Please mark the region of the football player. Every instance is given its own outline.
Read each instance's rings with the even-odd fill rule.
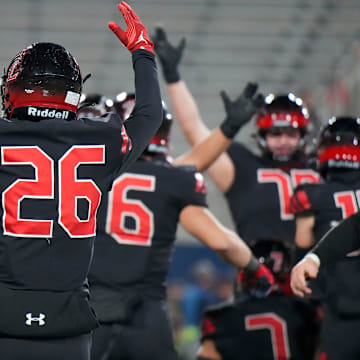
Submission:
[[[261,156],[257,156],[251,152],[242,144],[234,142],[226,153],[222,154],[213,165],[209,168],[208,173],[217,186],[225,194],[238,234],[248,243],[261,238],[274,238],[293,244],[295,232],[295,226],[294,215],[290,213],[289,205],[291,196],[296,185],[306,182],[318,181],[318,174],[311,169],[307,168],[307,160],[304,154],[305,137],[309,120],[309,114],[301,99],[290,93],[285,95],[275,96],[270,94],[266,99],[266,105],[256,113],[256,139],[261,151]],[[202,120],[195,102],[185,83],[180,77],[178,67],[184,47],[184,41],[177,47],[172,46],[169,42],[163,29],[157,28],[153,39],[156,53],[159,57],[174,113],[184,133],[190,144],[195,145],[205,138],[210,132]],[[239,117],[239,110],[243,105],[243,96],[232,101],[225,92],[221,93],[229,123],[235,117]],[[224,133],[230,140],[237,133],[230,127],[223,127]],[[250,121],[251,117],[245,116],[240,119],[241,127]],[[256,91],[256,86],[254,85],[247,90],[251,93]]]
[[[164,105],[163,122],[156,135],[152,138],[140,159],[123,174],[114,181],[112,189],[108,195],[106,207],[101,209],[101,220],[95,244],[94,257],[89,277],[91,287],[92,303],[100,319],[102,326],[94,332],[92,355],[92,359],[178,359],[174,346],[166,306],[166,281],[175,239],[178,222],[191,234],[218,253],[225,260],[239,269],[244,269],[246,273],[254,282],[252,289],[258,296],[265,296],[271,287],[272,279],[271,273],[253,257],[249,248],[235,233],[222,226],[206,207],[206,189],[202,175],[197,171],[197,167],[209,161],[203,159],[207,152],[199,151],[201,144],[190,153],[172,161],[169,157],[169,140],[172,117]],[[125,125],[135,99],[132,94],[122,94],[114,106],[124,118]],[[256,99],[247,98],[249,103]],[[189,165],[193,159],[195,165]],[[196,154],[200,154],[199,161]]]
[[[254,255],[272,271],[275,279],[275,283],[269,296],[261,299],[255,299],[248,294],[248,289],[251,284],[251,280],[239,274],[234,302],[222,304],[210,308],[205,311],[202,327],[202,344],[199,350],[197,360],[238,360],[241,353],[240,359],[254,359],[258,360],[279,359],[312,359],[315,351],[318,324],[314,307],[296,299],[291,292],[289,275],[291,260],[291,249],[282,242],[270,239],[264,239],[256,242],[251,248]]]
[[[327,124],[320,133],[318,141],[318,162],[323,181],[317,184],[306,184],[299,186],[291,200],[291,209],[296,215],[296,244],[300,249],[299,254],[304,253],[312,247],[334,225],[358,211],[360,198],[360,152],[359,148],[360,134],[360,119],[352,117],[339,116],[330,118]],[[360,346],[357,340],[352,336],[353,332],[360,328],[360,305],[352,306],[359,301],[360,291],[360,286],[357,278],[360,274],[360,261],[357,253],[352,252],[338,262],[322,267],[318,281],[313,282],[314,294],[320,290],[320,294],[324,301],[325,314],[322,332],[322,344],[328,359],[358,359],[360,355]]]
[[[148,38],[146,29],[129,5],[122,1],[118,6],[125,19],[128,28],[125,32],[115,23],[110,23],[109,27],[132,53],[137,103],[126,129],[116,114],[110,115],[106,122],[94,121],[87,119],[76,120],[75,116],[82,90],[83,80],[78,64],[73,56],[62,46],[51,43],[35,43],[18,53],[11,62],[3,77],[2,96],[5,117],[0,119],[1,154],[0,175],[0,191],[2,195],[0,250],[0,352],[1,360],[45,359],[62,360],[67,359],[88,360],[90,355],[91,330],[99,325],[89,304],[87,279],[96,231],[97,212],[103,193],[110,189],[114,177],[139,156],[160,125],[162,108],[152,43]]]

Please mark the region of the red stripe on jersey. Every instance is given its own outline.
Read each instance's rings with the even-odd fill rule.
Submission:
[[[211,319],[207,318],[206,317],[203,321],[201,328],[202,332],[203,337],[204,336],[208,334],[214,333],[216,329],[216,328]]]

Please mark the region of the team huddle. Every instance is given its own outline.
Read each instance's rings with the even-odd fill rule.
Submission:
[[[2,195],[0,250],[0,358],[4,360],[44,359],[109,360],[181,359],[175,348],[167,306],[166,285],[178,224],[236,269],[233,300],[205,309],[201,327],[201,344],[195,356],[197,360],[284,359],[360,359],[360,346],[354,331],[360,326],[359,285],[355,278],[360,274],[358,216],[360,201],[360,119],[355,116],[333,116],[317,134],[315,148],[309,147],[310,115],[303,101],[292,93],[262,95],[257,84],[249,82],[234,101],[224,92],[220,92],[225,110],[224,119],[215,130],[209,130],[201,117],[196,101],[181,76],[179,68],[185,47],[184,39],[176,46],[171,44],[164,29],[158,27],[151,37],[134,10],[123,0],[118,6],[127,26],[126,32],[115,22],[108,26],[131,53],[135,81],[133,93],[120,92],[113,100],[102,94],[82,94],[84,79],[77,61],[64,47],[53,43],[34,43],[18,53],[5,71],[1,88],[3,115],[0,119],[1,154],[0,173],[0,191]],[[206,186],[203,175],[205,171],[226,198],[236,232],[222,225],[208,207]],[[176,119],[192,149],[173,160],[169,151],[171,126]],[[254,137],[259,150],[257,155],[233,138],[254,118],[256,131]],[[159,60],[172,110],[162,101],[155,58]]]

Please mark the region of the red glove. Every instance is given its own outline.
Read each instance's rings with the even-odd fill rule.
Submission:
[[[251,295],[257,298],[265,297],[271,292],[272,286],[274,283],[274,277],[270,270],[264,265],[260,263],[260,266],[257,272],[252,274],[245,273],[242,269],[238,274],[237,279],[237,283],[241,289],[247,291]]]
[[[138,49],[144,49],[154,53],[152,40],[150,40],[146,29],[137,15],[131,7],[123,0],[118,6],[118,8],[122,14],[128,27],[125,33],[116,22],[109,22],[108,26],[120,40],[130,52],[132,52]]]

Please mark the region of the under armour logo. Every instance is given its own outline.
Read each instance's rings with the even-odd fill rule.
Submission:
[[[35,323],[38,323],[38,326],[42,326],[46,324],[45,323],[44,319],[46,318],[45,314],[41,313],[40,312],[38,317],[34,317],[33,318],[32,313],[26,313],[26,317],[27,319],[25,323],[28,326],[32,326],[34,322]]]
[[[135,44],[140,43],[138,42],[144,41],[147,45],[147,42],[143,36],[143,31],[141,31],[141,33],[138,38],[138,39]]]

